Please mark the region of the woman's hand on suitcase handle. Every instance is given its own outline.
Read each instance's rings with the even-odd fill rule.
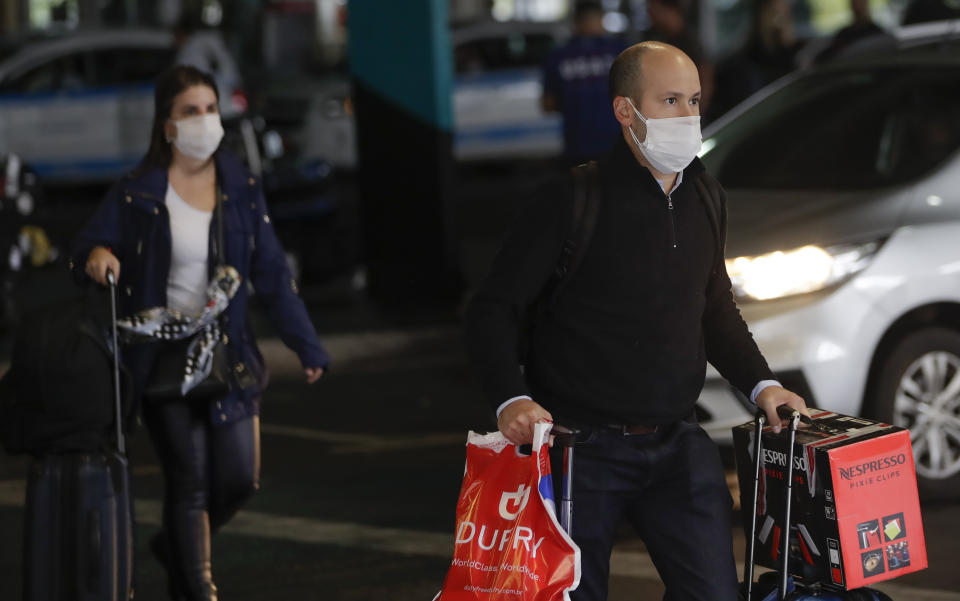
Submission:
[[[498,427],[501,433],[511,442],[518,445],[532,444],[534,425],[541,421],[552,421],[552,415],[533,400],[522,398],[513,402],[503,409],[498,418]]]
[[[91,279],[104,286],[108,285],[107,278],[107,272],[111,271],[115,278],[119,278],[120,270],[120,263],[116,256],[108,249],[101,246],[96,246],[90,253],[85,268],[86,273]]]
[[[773,427],[774,432],[780,432],[783,427],[789,426],[789,421],[780,417],[777,412],[777,407],[784,405],[796,410],[801,414],[809,417],[809,413],[804,400],[796,394],[779,386],[774,385],[763,389],[756,398],[757,406],[765,412],[768,423]]]

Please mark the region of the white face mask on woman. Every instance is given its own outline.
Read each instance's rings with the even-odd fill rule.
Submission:
[[[646,125],[646,139],[641,143],[632,128],[628,128],[637,148],[655,170],[661,173],[678,173],[688,166],[701,150],[702,142],[699,116],[647,119],[640,113],[630,98],[626,98],[636,115]]]
[[[205,114],[172,121],[177,131],[176,136],[173,140],[174,146],[184,155],[201,160],[206,160],[216,151],[224,135],[223,129],[219,114]]]

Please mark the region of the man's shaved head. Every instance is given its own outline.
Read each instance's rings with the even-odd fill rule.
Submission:
[[[646,121],[650,119],[666,119],[678,117],[694,117],[700,115],[701,84],[697,67],[687,55],[672,45],[656,42],[643,42],[630,47],[621,53],[610,67],[609,90],[614,116],[621,125],[625,140],[640,163],[649,167],[638,146],[647,138]]]
[[[669,44],[652,41],[637,43],[623,51],[615,60],[610,68],[608,86],[610,100],[620,96],[638,99],[642,96],[644,78],[643,73],[643,66],[646,59],[655,54],[661,59],[692,63],[688,56],[678,48]]]

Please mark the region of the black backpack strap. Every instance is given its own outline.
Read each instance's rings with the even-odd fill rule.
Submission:
[[[580,265],[594,233],[601,197],[598,176],[598,165],[595,160],[575,167],[571,170],[573,182],[573,192],[571,222],[562,252],[548,289],[546,307],[552,307],[569,281]]]
[[[717,264],[721,264],[724,259],[726,238],[726,223],[727,219],[723,193],[719,182],[705,170],[695,178],[695,184],[699,197],[705,206],[717,243]]]
[[[590,162],[571,169],[573,193],[571,208],[571,218],[561,253],[553,273],[526,313],[524,333],[520,338],[518,350],[521,364],[526,364],[530,350],[530,341],[537,325],[554,305],[575,272],[579,267],[594,232],[601,198],[597,162]]]

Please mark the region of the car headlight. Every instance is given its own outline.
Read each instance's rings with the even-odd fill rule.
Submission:
[[[882,239],[866,243],[836,246],[824,248],[810,245],[799,248],[750,257],[741,257],[725,260],[736,297],[753,300],[766,300],[818,291],[841,284],[866,267],[882,245]]]

